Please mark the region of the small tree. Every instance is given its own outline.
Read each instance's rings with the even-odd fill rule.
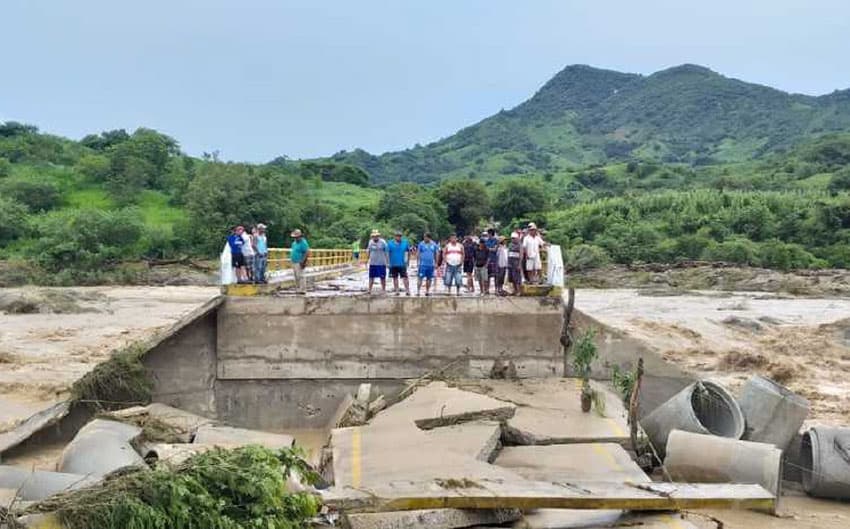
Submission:
[[[598,350],[594,341],[596,336],[596,329],[592,327],[583,333],[576,342],[573,349],[573,367],[576,375],[582,379],[581,404],[582,412],[590,412],[591,405],[595,403],[597,412],[603,415],[604,411],[604,402],[599,394],[591,388],[589,379],[592,369],[592,364],[598,357]]]

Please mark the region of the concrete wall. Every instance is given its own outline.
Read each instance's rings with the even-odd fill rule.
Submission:
[[[218,419],[235,426],[273,431],[290,431],[294,429],[321,429],[327,427],[345,395],[354,395],[362,381],[337,379],[333,380],[280,380],[219,380],[216,384],[216,402]],[[373,396],[384,394],[387,398],[395,397],[407,382],[403,380],[377,380],[370,380]]]
[[[215,417],[216,412],[214,394],[216,369],[217,310],[211,310],[176,331],[149,351],[144,357],[143,362],[150,374],[154,383],[153,401],[160,402],[208,417]]]
[[[393,379],[416,378],[458,359],[463,359],[453,372],[472,377],[487,377],[496,358],[513,359],[520,377],[560,376],[563,363],[559,342],[561,319],[560,299],[543,298],[434,298],[380,297],[372,298],[336,296],[332,297],[278,297],[228,298],[218,313],[218,380],[258,379]]]

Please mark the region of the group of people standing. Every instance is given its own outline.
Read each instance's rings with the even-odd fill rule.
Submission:
[[[430,233],[425,233],[422,241],[412,247],[400,231],[395,231],[393,239],[386,241],[378,230],[373,230],[367,248],[369,271],[368,292],[372,293],[376,280],[380,282],[382,292],[386,292],[387,272],[393,281],[393,293],[401,295],[399,280],[403,283],[405,295],[411,295],[408,273],[411,255],[415,255],[418,260],[416,294],[420,295],[424,283],[426,297],[431,295],[432,284],[441,276],[449,294],[455,287],[455,294],[459,296],[463,287],[467,293],[474,293],[477,282],[480,295],[488,295],[492,284],[496,295],[519,295],[523,281],[539,283],[542,273],[542,253],[548,246],[534,223],[530,223],[527,227],[514,229],[509,238],[496,235],[495,229],[490,229],[476,237],[465,236],[462,243],[454,233],[441,245],[433,239]],[[506,283],[510,284],[510,294],[506,289]]]
[[[261,223],[246,230],[244,226],[240,225],[234,227],[227,239],[227,244],[230,250],[231,264],[235,271],[237,283],[264,283],[268,259],[268,245],[265,225]]]
[[[266,276],[269,249],[265,225],[261,223],[247,230],[241,225],[234,227],[227,239],[231,260],[231,265],[234,269],[237,283],[267,283]],[[310,253],[310,248],[300,229],[295,229],[290,234],[292,241],[290,253],[290,259],[295,281],[297,293],[306,293],[307,288],[305,270],[307,266]]]

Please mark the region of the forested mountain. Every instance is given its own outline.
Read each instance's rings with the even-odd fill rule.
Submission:
[[[376,156],[360,150],[332,155],[333,161],[349,163],[367,171],[375,183],[410,181],[426,183],[452,177],[496,180],[507,175],[544,174],[625,160],[687,164],[695,166],[744,161],[779,153],[819,134],[850,130],[850,89],[816,97],[790,93],[725,77],[699,65],[681,65],[646,76],[575,65],[560,71],[528,100],[511,110],[503,111],[442,140],[423,146]]]

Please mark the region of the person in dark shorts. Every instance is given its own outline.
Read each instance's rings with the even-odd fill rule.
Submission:
[[[489,290],[489,282],[494,282],[494,291],[498,289],[498,285],[496,285],[498,277],[498,238],[496,235],[495,230],[491,228],[486,233],[486,245],[490,253],[489,256],[487,265],[488,273],[488,292]]]
[[[474,271],[475,277],[479,285],[481,295],[485,295],[489,294],[489,278],[487,265],[489,260],[490,252],[486,245],[486,238],[482,236],[474,252],[474,263],[475,267]]]
[[[470,293],[474,292],[474,279],[473,275],[474,271],[474,255],[476,247],[477,246],[471,235],[465,235],[463,242],[464,256],[463,267],[463,271],[466,276],[466,290]]]
[[[375,279],[380,279],[382,293],[386,293],[386,277],[388,262],[387,244],[378,230],[373,230],[371,234],[371,238],[367,247],[369,262],[369,276],[368,293],[372,294],[373,285]]]
[[[512,234],[510,243],[508,246],[508,278],[512,286],[512,291],[513,295],[517,296],[521,294],[521,290],[523,277],[522,264],[522,251],[521,236],[520,232],[516,231]]]
[[[243,237],[244,231],[244,227],[240,225],[233,228],[232,232],[227,239],[231,254],[231,263],[236,272],[237,283],[242,283],[247,282],[246,261],[243,252],[244,241]]]
[[[396,231],[393,239],[387,242],[387,249],[389,257],[390,275],[393,281],[394,292],[396,296],[400,295],[399,286],[399,278],[402,277],[405,290],[407,296],[411,295],[408,276],[408,267],[410,248],[408,241],[404,239],[401,231]]]
[[[440,249],[439,244],[433,241],[430,233],[425,233],[423,239],[419,244],[417,248],[418,268],[417,295],[420,294],[423,279],[425,280],[426,290],[425,296],[430,296],[430,290],[432,282],[435,278],[435,274],[437,255]]]

